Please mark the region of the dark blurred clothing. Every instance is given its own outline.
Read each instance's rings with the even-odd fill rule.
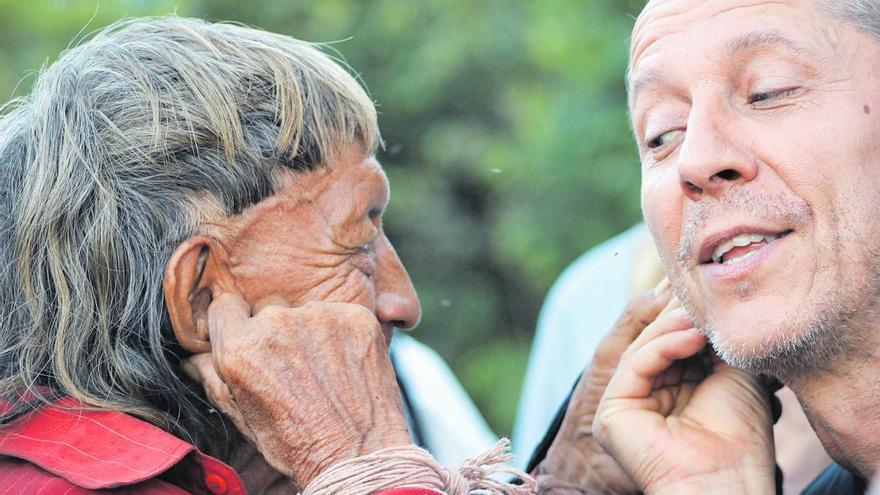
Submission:
[[[802,495],[863,495],[867,489],[867,482],[835,463],[827,469],[806,488],[802,491]]]

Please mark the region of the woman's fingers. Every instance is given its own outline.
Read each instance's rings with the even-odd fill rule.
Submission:
[[[238,328],[242,327],[251,315],[251,309],[247,302],[240,296],[231,292],[227,292],[215,296],[208,308],[208,325],[212,349],[215,353],[221,350],[223,343],[223,337],[228,334],[235,335]]]
[[[199,353],[182,362],[182,369],[192,379],[203,386],[207,398],[212,405],[231,419],[239,431],[251,440],[253,440],[251,433],[226,383],[219,377],[213,364],[213,359],[211,353]]]
[[[674,310],[682,307],[679,299],[675,295],[669,299],[669,300],[665,307],[660,312],[661,315],[666,314]]]
[[[598,346],[592,360],[592,367],[600,369],[612,369],[617,366],[622,354],[643,331],[649,325],[654,322],[660,312],[669,302],[672,292],[668,281],[664,279],[654,289],[632,300],[627,306],[611,330]]]
[[[286,308],[290,307],[286,300],[282,296],[273,295],[261,299],[254,303],[253,308],[253,312],[254,316],[258,315],[266,309],[271,307]]]
[[[682,308],[677,308],[665,314],[660,315],[656,320],[646,327],[642,333],[637,337],[627,350],[625,356],[634,353],[650,342],[660,336],[670,332],[692,328],[693,324],[686,311]]]
[[[700,351],[706,344],[706,339],[693,328],[670,329],[651,340],[635,351],[625,356],[618,369],[618,373],[612,378],[605,395],[606,399],[639,399],[648,397],[654,389],[657,378],[671,366],[675,361],[691,357]]]

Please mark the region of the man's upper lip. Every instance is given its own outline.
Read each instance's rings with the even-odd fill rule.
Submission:
[[[705,235],[701,243],[698,258],[698,262],[701,264],[712,262],[712,256],[716,248],[723,243],[741,234],[747,233],[760,235],[771,236],[778,235],[787,232],[789,229],[770,228],[744,225],[740,225],[732,228]]]

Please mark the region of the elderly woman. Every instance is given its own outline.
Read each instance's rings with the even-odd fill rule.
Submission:
[[[31,95],[10,105],[0,121],[2,239],[0,243],[0,332],[3,415],[0,435],[0,477],[13,493],[77,493],[116,488],[141,493],[293,493],[298,486],[314,493],[364,493],[407,485],[422,488],[405,493],[433,493],[461,480],[433,464],[427,453],[411,445],[387,348],[394,327],[414,327],[420,318],[420,305],[407,274],[381,227],[382,214],[389,197],[388,182],[373,154],[380,142],[374,105],[352,77],[311,45],[286,37],[236,26],[171,17],[117,24],[69,52],[39,76]],[[502,486],[473,479],[474,486]]]

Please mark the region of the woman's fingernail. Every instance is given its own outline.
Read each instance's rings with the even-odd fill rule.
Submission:
[[[683,317],[688,316],[688,315],[687,311],[683,308],[679,306],[680,307],[674,307],[676,308],[670,310],[668,314],[677,318],[679,317]]]
[[[667,277],[664,277],[654,289],[653,293],[655,297],[659,297],[661,295],[670,288],[670,283]]]
[[[676,309],[681,309],[682,307],[677,297],[676,296],[672,296],[666,305],[661,311],[661,314],[666,314]]]

